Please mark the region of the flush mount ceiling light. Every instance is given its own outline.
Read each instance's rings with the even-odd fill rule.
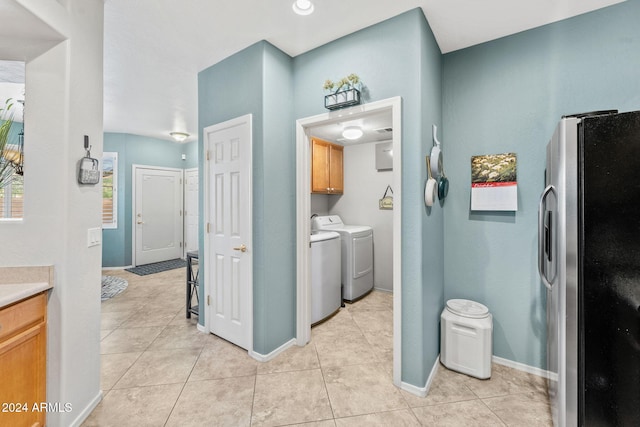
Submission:
[[[186,140],[190,135],[188,133],[180,132],[170,132],[170,136],[177,142],[182,142]]]
[[[352,140],[356,140],[362,137],[363,135],[363,130],[358,126],[348,126],[343,129],[342,135],[345,139]]]
[[[293,3],[292,7],[295,13],[299,15],[308,15],[314,12],[314,7],[313,3],[309,0],[297,0]]]

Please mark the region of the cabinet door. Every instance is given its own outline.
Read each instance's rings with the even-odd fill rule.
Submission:
[[[330,193],[335,194],[342,194],[344,190],[343,177],[343,146],[330,144],[329,181]]]
[[[329,192],[330,184],[330,171],[329,167],[330,161],[330,144],[324,141],[312,138],[312,166],[311,189],[311,193],[321,193],[326,194]]]
[[[0,412],[0,426],[45,426],[45,411],[33,411],[35,405],[36,409],[40,407],[40,403],[46,402],[46,323],[42,323],[0,343],[0,396],[3,404],[12,405],[6,407],[7,411]]]

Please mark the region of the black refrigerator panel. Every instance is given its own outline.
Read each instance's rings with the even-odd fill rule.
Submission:
[[[579,186],[579,229],[583,230],[579,243],[580,256],[579,277],[579,374],[578,395],[579,426],[640,426],[640,112],[604,116],[584,118],[579,129],[579,156],[581,160]]]

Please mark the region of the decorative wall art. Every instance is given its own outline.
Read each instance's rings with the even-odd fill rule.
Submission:
[[[506,154],[483,155],[471,157],[471,210],[478,211],[517,211],[517,158],[515,153],[504,153]]]

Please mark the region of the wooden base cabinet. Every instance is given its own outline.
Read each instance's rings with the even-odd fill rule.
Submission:
[[[44,292],[0,309],[0,426],[26,427],[45,426],[46,410],[40,405],[46,402],[46,292]]]
[[[318,194],[343,194],[344,189],[343,178],[343,146],[335,144],[316,138],[311,138],[312,146],[312,164],[311,193]]]

